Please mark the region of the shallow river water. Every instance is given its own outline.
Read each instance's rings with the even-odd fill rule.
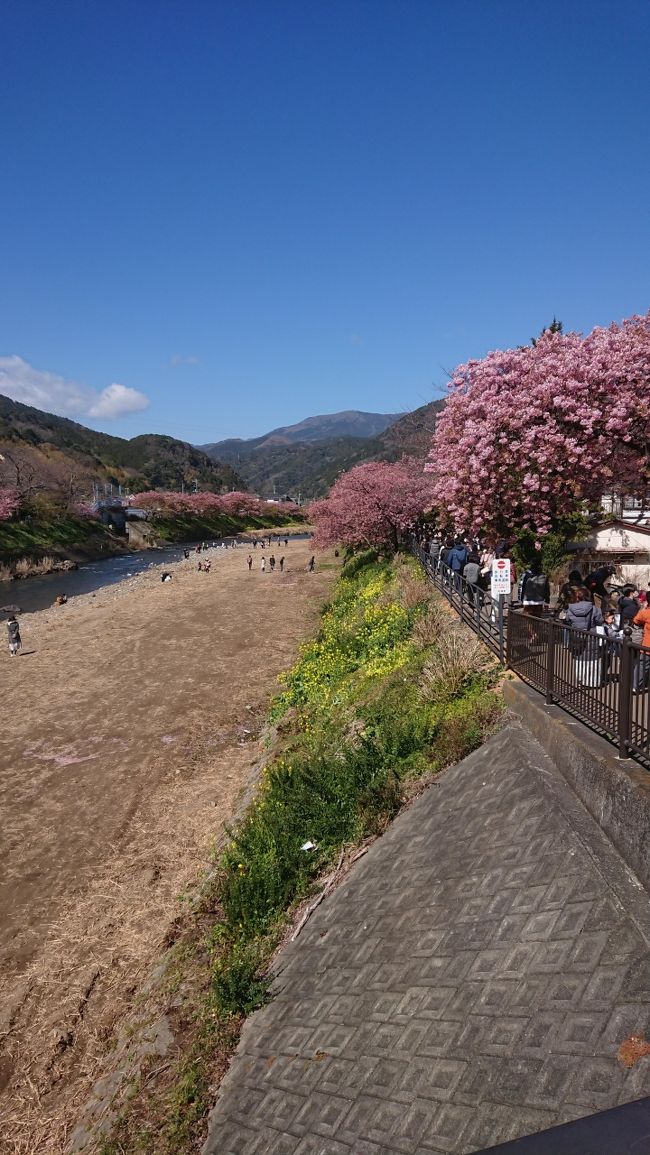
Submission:
[[[175,562],[183,558],[184,549],[193,549],[196,543],[187,543],[153,550],[141,551],[89,562],[70,572],[61,572],[9,582],[0,582],[0,619],[7,617],[2,611],[4,606],[19,607],[21,613],[31,613],[51,606],[59,593],[69,598],[82,594],[90,593],[119,582],[142,572],[153,566]],[[302,533],[285,535],[291,540],[303,540],[310,535]],[[243,553],[247,546],[247,538],[239,538],[241,544],[237,548]],[[271,549],[280,547],[274,541]],[[226,542],[231,543],[233,539],[227,537]],[[261,556],[258,546],[256,553]]]

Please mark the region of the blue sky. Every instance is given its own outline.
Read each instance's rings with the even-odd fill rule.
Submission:
[[[524,343],[556,314],[567,328],[582,330],[649,309],[650,201],[649,99],[650,7],[645,0],[528,3],[523,0],[60,0],[2,0],[1,15],[0,127],[5,161],[0,186],[2,273],[0,280],[0,390],[121,436],[161,431],[198,443],[230,436],[252,436],[312,414],[348,408],[390,412],[413,408],[440,394],[447,370],[490,349]]]

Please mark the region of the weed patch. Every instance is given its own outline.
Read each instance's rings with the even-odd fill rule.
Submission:
[[[271,707],[270,722],[277,728],[267,763],[250,804],[216,862],[213,901],[220,915],[200,946],[205,958],[205,989],[197,1017],[197,1041],[191,1056],[183,1061],[159,1111],[165,1122],[156,1134],[155,1150],[163,1155],[182,1155],[197,1132],[214,1086],[205,1073],[234,1045],[242,1019],[266,1001],[269,992],[268,965],[297,903],[313,895],[323,874],[347,849],[382,831],[400,808],[416,780],[461,759],[481,743],[498,720],[502,701],[494,689],[498,665],[465,629],[437,608],[436,598],[412,559],[383,560],[370,550],[347,561],[331,602],[324,608],[318,637],[303,647],[296,665],[282,678],[282,690]]]

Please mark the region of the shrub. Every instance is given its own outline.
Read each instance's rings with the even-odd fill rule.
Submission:
[[[421,681],[424,694],[429,701],[448,702],[456,698],[467,684],[479,674],[484,673],[496,667],[496,662],[478,639],[473,637],[468,638],[466,631],[455,627],[455,622],[446,632],[439,634],[434,645],[432,655],[422,670]]]

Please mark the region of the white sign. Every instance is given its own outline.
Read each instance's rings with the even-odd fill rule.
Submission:
[[[507,594],[509,595],[511,591],[511,564],[510,559],[504,558],[493,559],[492,565],[491,578],[491,597],[496,598],[500,595]]]

